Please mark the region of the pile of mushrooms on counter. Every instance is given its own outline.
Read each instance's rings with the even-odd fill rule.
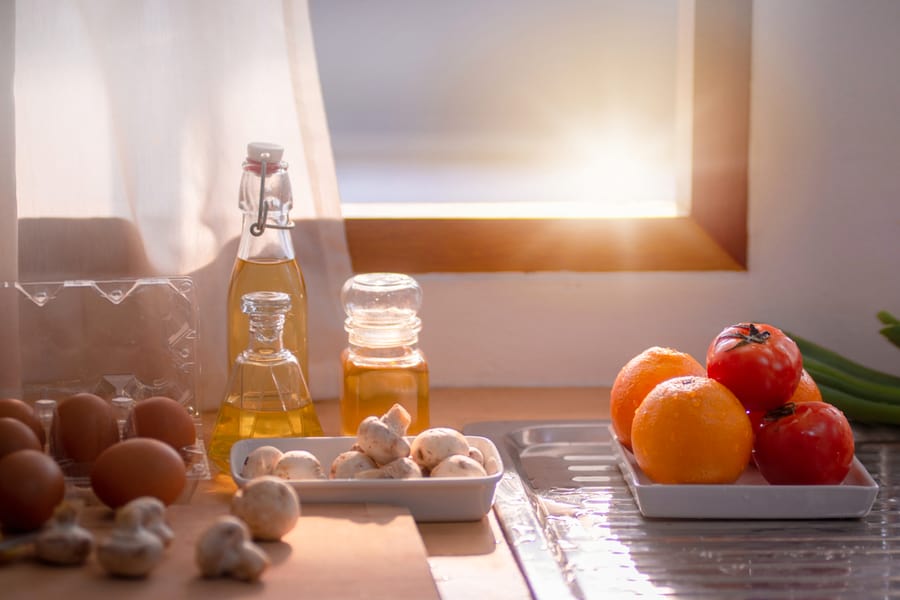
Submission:
[[[45,563],[60,566],[77,566],[85,563],[92,551],[96,552],[97,561],[107,573],[118,577],[141,578],[147,575],[163,558],[164,549],[172,543],[174,535],[165,518],[165,504],[155,497],[143,496],[133,500],[116,510],[114,530],[105,538],[96,543],[92,533],[78,524],[79,503],[68,500],[62,501],[56,508],[53,516],[43,527],[34,540],[35,557]]]
[[[406,479],[428,477],[483,477],[496,468],[491,457],[486,459],[478,448],[469,445],[467,438],[457,430],[445,427],[429,428],[408,441],[407,432],[412,417],[401,404],[394,404],[383,416],[368,416],[359,425],[356,442],[351,448],[334,458],[327,476],[318,458],[308,451],[298,450],[284,452],[272,446],[260,446],[248,454],[240,470],[241,477],[251,479],[263,476],[272,476],[287,480],[330,479]]]
[[[98,563],[107,574],[118,578],[143,579],[164,560],[166,551],[176,536],[166,520],[166,505],[157,498],[143,495],[116,509],[114,515],[114,529],[104,538],[95,542],[94,534],[77,523],[81,503],[66,499],[58,505],[53,516],[34,537],[34,555],[37,560],[54,566],[81,566],[94,551]],[[276,541],[293,528],[299,518],[300,505],[294,489],[283,480],[273,477],[260,477],[232,496],[231,515],[219,516],[202,534],[195,547],[195,561],[203,578],[227,577],[246,582],[257,581],[270,563],[268,556],[254,541]]]

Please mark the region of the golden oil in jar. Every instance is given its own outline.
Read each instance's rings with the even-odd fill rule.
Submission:
[[[283,346],[282,338],[285,316],[290,308],[290,297],[284,292],[262,291],[244,294],[241,299],[241,309],[249,318],[247,347],[237,357],[231,370],[226,395],[220,407],[210,443],[209,457],[215,466],[229,474],[230,451],[234,443],[242,439],[257,438],[319,436],[323,434],[308,388],[296,357]]]
[[[225,473],[229,473],[229,458],[232,445],[239,440],[253,438],[322,436],[323,431],[312,404],[284,411],[278,410],[259,410],[240,407],[236,397],[232,396],[225,401],[218,414],[208,456],[215,466]]]
[[[408,359],[400,363],[390,360],[380,363],[362,357],[345,348],[342,356],[343,378],[340,405],[342,435],[356,435],[359,423],[369,415],[381,416],[386,413],[394,403],[402,404],[412,417],[408,433],[414,435],[429,427],[429,394],[428,367],[424,356],[419,351],[413,360]]]

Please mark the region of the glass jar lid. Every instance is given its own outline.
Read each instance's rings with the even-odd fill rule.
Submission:
[[[421,321],[418,315],[422,302],[422,291],[417,281],[408,275],[397,273],[366,273],[353,276],[345,282],[341,292],[341,300],[346,314],[345,329],[349,334],[351,344],[366,346],[385,347],[417,343],[418,333],[421,329]]]

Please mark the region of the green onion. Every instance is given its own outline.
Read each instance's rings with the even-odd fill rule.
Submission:
[[[863,399],[900,405],[900,386],[894,386],[877,383],[843,372],[812,357],[804,357],[803,365],[817,384],[825,384],[831,387],[854,395]]]
[[[824,400],[841,410],[848,419],[862,423],[900,425],[900,406],[866,400],[824,384],[817,384]]]
[[[803,366],[817,384],[824,400],[842,410],[847,418],[858,422],[900,425],[900,377],[866,367],[822,346],[796,335],[787,333],[798,345],[803,356]],[[900,347],[900,323],[886,311],[880,311],[877,317],[886,326],[880,332]],[[896,341],[891,336],[896,335]]]
[[[869,368],[844,357],[822,346],[796,335],[785,332],[798,346],[805,360],[817,360],[842,372],[871,382],[889,386],[900,386],[900,377]]]
[[[878,319],[886,326],[879,330],[879,332],[884,337],[895,346],[900,347],[900,321],[892,315],[886,311],[879,311],[877,314]]]

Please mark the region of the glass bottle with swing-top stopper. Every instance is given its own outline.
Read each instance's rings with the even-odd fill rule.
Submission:
[[[243,214],[242,234],[228,289],[227,310],[227,353],[229,364],[233,364],[240,352],[246,348],[248,340],[248,319],[241,309],[242,296],[250,292],[266,290],[286,293],[290,297],[291,307],[285,317],[284,332],[284,346],[296,356],[302,368],[305,381],[309,385],[308,357],[307,292],[303,273],[296,259],[290,231],[293,225],[289,217],[293,202],[287,162],[282,161],[283,148],[275,144],[249,143],[240,184],[239,206]]]

